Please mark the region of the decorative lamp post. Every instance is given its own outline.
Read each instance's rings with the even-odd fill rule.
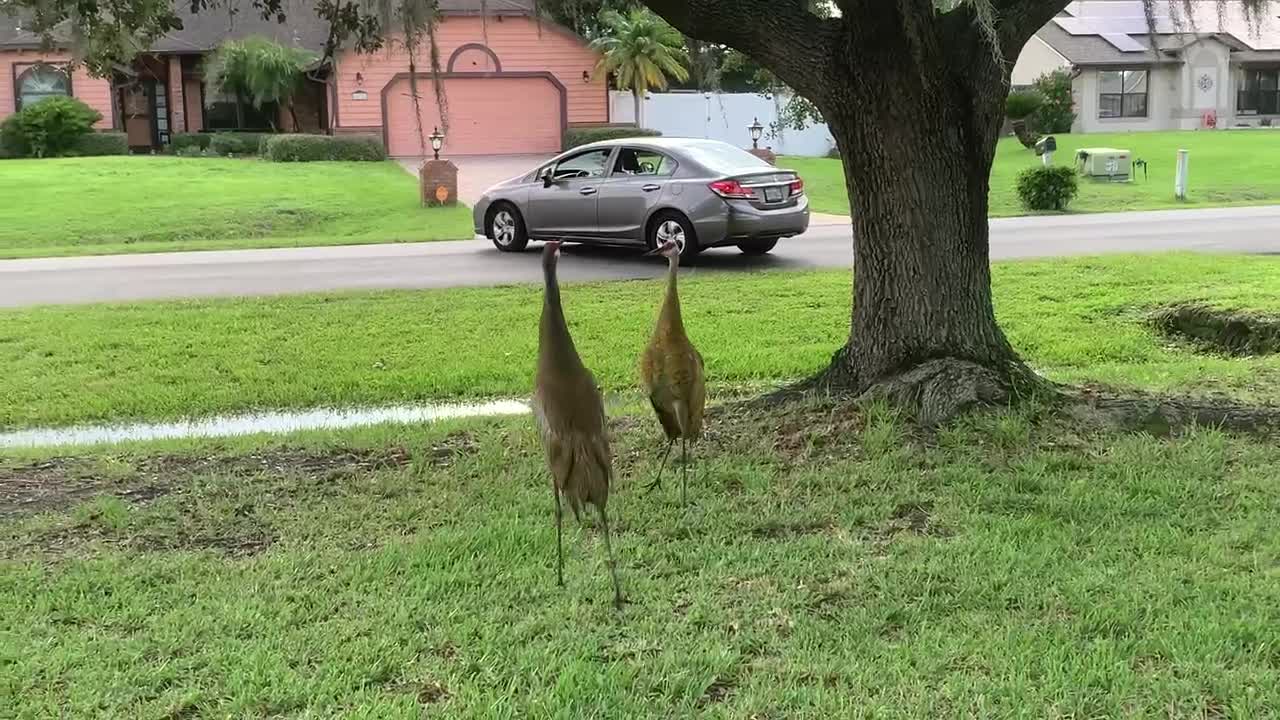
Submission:
[[[438,127],[435,127],[432,134],[428,137],[432,148],[435,160],[439,160],[439,153],[442,147],[444,138],[445,136],[439,131]]]
[[[457,204],[458,167],[448,160],[440,160],[440,153],[445,137],[437,125],[429,137],[434,159],[426,160],[419,169],[420,190],[422,206],[431,207]]]
[[[753,123],[748,127],[753,145],[753,149],[758,149],[758,142],[762,136],[764,127],[759,122],[758,117],[753,119]]]

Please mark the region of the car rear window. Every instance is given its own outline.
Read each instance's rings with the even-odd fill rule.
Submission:
[[[691,143],[682,147],[686,154],[692,159],[711,170],[718,172],[729,172],[751,167],[773,168],[768,163],[746,151],[725,143],[713,142],[706,143]]]

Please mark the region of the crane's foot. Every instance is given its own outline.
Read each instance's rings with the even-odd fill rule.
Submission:
[[[645,487],[646,492],[651,492],[662,487],[662,483],[660,478],[647,484]]]
[[[616,611],[621,611],[626,603],[626,601],[620,593],[616,593],[614,600],[614,607]]]

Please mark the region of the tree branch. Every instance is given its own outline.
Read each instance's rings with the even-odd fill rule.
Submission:
[[[991,0],[996,14],[998,33],[1005,58],[1013,59],[1036,32],[1067,6],[1070,0]]]
[[[825,69],[831,67],[831,57],[842,33],[843,21],[835,18],[823,19],[809,11],[804,0],[641,0],[651,9],[687,35],[701,40],[726,44],[755,59],[802,95],[812,100],[820,98],[828,84]]]

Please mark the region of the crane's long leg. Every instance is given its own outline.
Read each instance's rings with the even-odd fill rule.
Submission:
[[[606,512],[604,508],[600,506],[599,511],[602,522],[604,533],[604,537],[608,559],[609,568],[615,592],[614,604],[617,609],[621,610],[623,605],[623,598],[616,569],[616,564],[613,552],[611,546],[611,535]]]
[[[670,438],[663,456],[657,476],[646,488],[647,491],[650,491],[661,486],[661,478],[666,464],[673,447],[675,440]]]
[[[686,497],[687,475],[688,469],[687,443],[687,438],[681,438],[682,450],[682,455],[681,462],[682,466],[681,489],[681,503],[684,504],[687,502]]]
[[[558,490],[553,483],[552,488],[555,510],[557,550],[557,583],[559,587],[564,587],[563,574],[562,528],[563,512]]]

